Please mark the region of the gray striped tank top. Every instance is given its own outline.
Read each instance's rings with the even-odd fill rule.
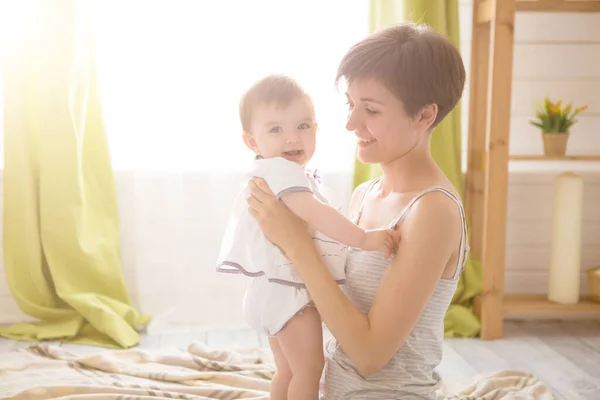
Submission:
[[[453,278],[440,280],[424,310],[410,334],[397,352],[385,367],[373,375],[366,377],[360,374],[349,358],[333,339],[326,346],[326,365],[323,378],[322,399],[329,400],[434,399],[442,381],[434,369],[441,363],[444,334],[444,317],[457,287],[457,282],[464,265],[469,247],[467,243],[466,222],[461,201],[451,192],[442,187],[436,186],[428,189],[413,198],[396,219],[390,223],[391,228],[402,221],[403,217],[418,199],[430,192],[439,191],[447,195],[455,201],[460,211],[462,223],[462,235],[457,269]],[[347,282],[342,287],[345,293],[362,313],[368,314],[383,274],[389,264],[382,252],[350,249],[346,266]],[[356,224],[361,216],[365,194],[376,184],[376,179],[367,187],[359,203],[358,211],[353,218]]]

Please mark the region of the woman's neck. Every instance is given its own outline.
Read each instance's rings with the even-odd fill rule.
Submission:
[[[428,151],[415,151],[410,153],[391,162],[380,164],[382,172],[382,177],[380,189],[383,198],[392,193],[397,193],[416,192],[424,190],[433,185],[445,182],[445,176],[433,159]]]

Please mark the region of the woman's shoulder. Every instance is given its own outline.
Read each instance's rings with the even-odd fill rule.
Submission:
[[[459,239],[462,230],[460,228],[464,222],[464,212],[461,200],[457,193],[451,187],[441,186],[433,186],[415,198],[412,205],[408,207],[402,218],[402,234],[407,235],[417,234],[432,239],[436,237],[441,240],[453,242]],[[432,236],[426,232],[438,232]]]
[[[453,204],[462,203],[461,195],[459,193],[453,185],[448,183],[432,184],[424,190],[418,193],[416,197],[421,198],[433,198],[437,200],[430,200],[430,203],[435,204],[436,202]],[[429,196],[425,195],[432,194]]]
[[[413,204],[410,208],[428,217],[433,218],[440,216],[440,214],[453,214],[460,215],[462,212],[462,201],[460,195],[453,185],[449,184],[435,184],[437,185],[432,185],[417,194],[411,201]]]

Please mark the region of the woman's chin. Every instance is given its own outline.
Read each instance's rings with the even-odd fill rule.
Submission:
[[[363,151],[362,149],[358,149],[357,154],[357,158],[361,163],[366,164],[372,164],[379,163],[380,161],[376,154],[375,153],[374,155],[372,151]]]

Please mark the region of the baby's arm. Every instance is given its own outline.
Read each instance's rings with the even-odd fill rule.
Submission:
[[[397,234],[395,231],[386,229],[376,229],[366,231],[350,221],[334,208],[318,199],[310,192],[291,192],[280,196],[284,203],[297,215],[314,228],[329,237],[339,242],[353,247],[362,248],[366,250],[386,250],[386,255],[389,255],[395,246],[397,240]]]

